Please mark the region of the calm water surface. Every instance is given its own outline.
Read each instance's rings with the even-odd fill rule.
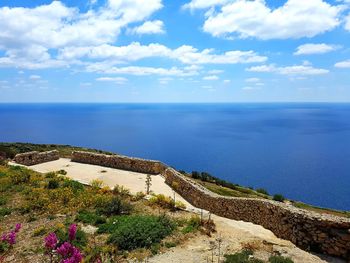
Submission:
[[[266,188],[271,193],[282,193],[289,198],[299,200],[321,206],[350,210],[350,104],[0,104],[0,141],[10,142],[19,141],[23,142],[68,144],[96,148],[144,158],[158,159],[179,169],[190,171],[194,170],[207,171],[218,177],[247,186]]]

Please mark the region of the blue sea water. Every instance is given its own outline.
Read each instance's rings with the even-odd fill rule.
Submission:
[[[281,193],[289,198],[321,206],[346,210],[350,210],[350,104],[0,104],[0,141],[65,144],[89,147],[116,152],[127,155],[160,160],[179,169],[190,171],[195,170],[206,171],[216,176],[246,186],[266,188],[271,193]]]

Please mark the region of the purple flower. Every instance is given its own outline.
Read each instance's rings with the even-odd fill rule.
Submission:
[[[16,233],[15,231],[11,231],[8,236],[7,242],[11,245],[14,245],[16,242]]]
[[[76,237],[77,230],[77,226],[76,224],[72,224],[69,228],[68,232],[69,236],[69,240],[71,240],[71,241],[75,239]]]
[[[18,223],[17,225],[16,223],[15,230],[14,230],[17,234],[19,232],[22,226],[22,225]]]
[[[6,233],[1,236],[1,241],[6,242],[7,242],[7,238],[8,240],[7,235]]]
[[[65,242],[57,249],[57,253],[63,257],[63,258],[67,258],[71,253],[72,255],[73,247],[69,242]]]
[[[57,237],[55,233],[50,233],[45,239],[45,246],[47,250],[52,250],[56,248],[58,241]]]

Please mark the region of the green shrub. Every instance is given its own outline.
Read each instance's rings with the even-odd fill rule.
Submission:
[[[106,223],[106,218],[96,214],[97,213],[86,211],[82,210],[84,211],[80,211],[76,217],[76,220],[82,222],[86,224],[97,225],[103,224]]]
[[[132,206],[128,203],[124,201],[119,197],[113,197],[110,202],[107,203],[103,206],[98,208],[98,212],[101,214],[108,216],[119,215],[124,214],[128,214],[131,212],[132,208]]]
[[[8,198],[4,196],[0,196],[0,206],[5,205],[7,204],[8,200]]]
[[[61,175],[65,175],[68,173],[66,171],[62,169],[63,170],[60,170],[56,173]]]
[[[173,223],[168,217],[164,216],[157,217],[155,216],[150,216],[137,215],[133,216],[126,216],[116,217],[112,219],[109,223],[109,227],[105,228],[112,232],[111,236],[109,237],[108,242],[117,245],[119,249],[126,250],[130,250],[138,248],[150,248],[154,244],[159,243],[162,239],[171,234],[175,227]]]
[[[266,195],[269,195],[268,191],[262,188],[258,188],[257,190],[256,188],[256,192]]]
[[[130,190],[124,187],[125,186],[115,185],[113,189],[113,193],[117,195],[124,196],[129,196],[130,194]]]
[[[201,221],[199,217],[197,216],[192,216],[186,223],[185,227],[182,230],[182,231],[184,234],[194,232],[198,230],[201,225]]]
[[[62,187],[69,188],[71,188],[75,194],[76,193],[79,191],[81,191],[85,190],[84,185],[82,183],[72,180],[68,179],[65,179],[63,183]]]
[[[47,233],[47,229],[43,226],[39,226],[41,227],[36,228],[33,233],[34,238],[35,237],[38,236],[42,236]]]
[[[26,184],[30,182],[31,175],[30,175],[29,171],[21,167],[17,166],[12,166],[8,169],[11,171],[10,174],[11,182],[16,185],[21,184]]]
[[[10,215],[12,212],[13,211],[9,208],[5,208],[7,207],[3,208],[0,208],[0,217],[7,216],[5,215]]]
[[[283,195],[279,194],[275,194],[273,197],[273,200],[280,202],[284,202],[285,198]]]
[[[59,181],[56,179],[52,179],[48,181],[47,188],[50,189],[57,189],[59,186]]]
[[[294,261],[292,259],[288,258],[286,258],[282,256],[274,255],[276,256],[272,256],[269,258],[269,262],[272,263],[294,263]]]
[[[243,250],[243,251],[230,255],[224,255],[225,259],[224,263],[263,263],[265,262],[260,260],[252,257],[253,253],[251,250]]]
[[[155,195],[150,198],[149,201],[151,204],[155,204],[161,206],[163,208],[169,209],[173,209],[175,208],[175,204],[174,200],[170,197],[168,197],[162,194],[157,194],[159,195]]]
[[[9,244],[6,242],[0,242],[0,255],[5,252],[10,248]],[[1,260],[1,256],[0,258]]]

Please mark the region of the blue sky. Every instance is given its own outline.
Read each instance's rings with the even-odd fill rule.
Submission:
[[[350,102],[350,0],[325,1],[321,0],[290,0],[286,1],[258,0],[104,0],[76,1],[30,1],[2,0],[0,6],[0,102],[260,102],[307,101]]]

